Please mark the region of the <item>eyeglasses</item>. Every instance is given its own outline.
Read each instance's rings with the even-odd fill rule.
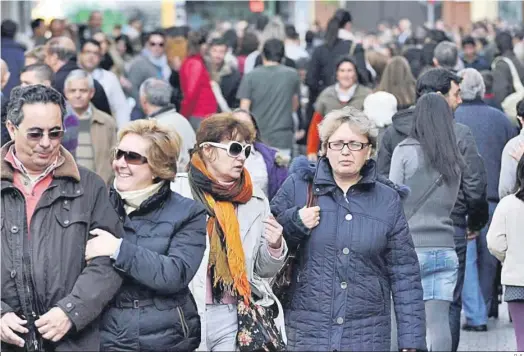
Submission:
[[[208,145],[226,150],[228,155],[233,158],[237,158],[244,152],[246,159],[250,156],[251,151],[252,147],[250,144],[243,145],[236,141],[232,141],[227,144],[228,145],[219,143],[211,142],[205,142],[199,145],[202,147],[205,145]]]
[[[328,142],[328,146],[331,150],[338,151],[342,151],[346,145],[350,151],[360,151],[366,147],[370,146],[372,144],[370,143],[363,143],[356,141],[342,142],[344,141],[336,141],[332,142]]]
[[[153,47],[157,46],[162,48],[164,47],[164,43],[162,42],[151,42],[150,40],[149,45]]]
[[[41,129],[32,129],[28,131],[27,130],[25,134],[28,140],[35,141],[40,141],[43,137],[45,135],[45,131]],[[50,140],[57,140],[61,139],[64,135],[65,134],[65,130],[50,130],[52,131],[47,131],[47,135]],[[15,125],[16,128],[20,131],[19,127]]]
[[[135,152],[131,151],[124,151],[119,149],[115,149],[114,152],[114,158],[115,160],[119,160],[123,157],[127,164],[136,165],[140,165],[144,164],[148,162],[147,158]]]

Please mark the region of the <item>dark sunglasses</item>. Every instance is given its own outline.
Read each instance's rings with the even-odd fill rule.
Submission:
[[[154,47],[155,46],[162,47],[160,48],[164,47],[164,43],[162,42],[151,42],[150,40],[149,45]]]
[[[43,137],[45,135],[45,131],[41,129],[31,129],[30,131],[26,131],[25,135],[26,135],[27,139],[33,141],[40,141]],[[65,132],[64,130],[52,130],[47,132],[47,135],[50,140],[58,140],[62,138],[64,136]],[[15,125],[15,127],[20,131],[19,127]]]
[[[123,157],[127,164],[136,165],[140,165],[144,164],[148,162],[147,158],[135,152],[129,151],[124,151],[119,149],[115,149],[114,152],[114,158],[115,160],[119,160]]]
[[[251,151],[252,147],[249,143],[244,146],[238,142],[232,141],[227,144],[223,144],[214,142],[205,142],[199,145],[201,146],[208,145],[226,150],[229,156],[235,158],[239,156],[244,152],[246,159],[250,156]]]

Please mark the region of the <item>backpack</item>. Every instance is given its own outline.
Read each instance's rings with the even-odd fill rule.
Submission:
[[[521,81],[519,75],[515,66],[513,62],[509,59],[505,57],[497,57],[494,61],[492,65],[492,70],[494,69],[498,62],[503,61],[509,66],[511,73],[513,83],[513,87],[515,92],[509,95],[502,101],[501,105],[503,109],[506,114],[515,125],[518,125],[517,120],[517,111],[516,107],[519,102],[524,99],[524,86]]]

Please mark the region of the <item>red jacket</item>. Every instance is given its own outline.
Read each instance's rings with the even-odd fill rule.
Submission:
[[[195,55],[186,58],[183,62],[179,71],[181,87],[183,95],[183,99],[181,105],[181,114],[187,118],[194,117],[205,118],[217,112],[217,102],[212,91],[210,83],[211,79],[206,67],[204,60],[201,55]]]

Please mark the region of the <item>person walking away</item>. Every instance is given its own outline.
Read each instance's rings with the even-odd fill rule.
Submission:
[[[19,43],[14,40],[18,30],[18,25],[13,21],[8,19],[1,22],[1,59],[5,61],[11,74],[8,78],[8,81],[2,89],[2,94],[9,98],[12,89],[20,84],[19,78],[21,70],[24,64],[24,56],[25,48]]]
[[[508,195],[501,200],[496,209],[487,235],[487,242],[489,250],[497,259],[503,263],[501,283],[505,286],[504,299],[508,304],[508,308],[512,319],[517,345],[517,352],[524,352],[524,266],[522,260],[522,252],[524,249],[524,240],[522,232],[522,218],[524,215],[524,155],[518,163],[516,172],[517,190],[515,194]]]
[[[240,101],[240,108],[251,111],[257,120],[257,124],[260,129],[261,137],[268,145],[277,149],[283,156],[290,157],[294,142],[294,126],[293,113],[299,108],[300,84],[300,78],[297,71],[280,64],[285,52],[283,41],[271,39],[264,44],[263,53],[264,65],[255,69],[243,77],[237,96]],[[266,89],[271,86],[271,90]]]
[[[318,126],[326,115],[333,110],[337,110],[349,105],[359,110],[363,109],[364,99],[373,92],[370,89],[364,86],[362,78],[357,70],[357,66],[355,61],[352,57],[344,56],[336,63],[336,83],[324,90],[318,97],[315,107],[315,112],[308,131],[307,148],[307,155],[310,160],[316,161],[320,145],[320,140]]]
[[[94,173],[76,164],[73,158],[60,144],[63,133],[64,99],[57,90],[41,85],[18,87],[13,90],[8,110],[7,126],[13,141],[3,146],[1,153],[1,260],[1,351],[55,351],[59,352],[100,351],[99,316],[120,288],[123,281],[108,257],[99,257],[86,264],[83,247],[91,237],[90,232],[100,227],[117,236],[124,233],[121,222],[111,205],[104,182]]]
[[[271,214],[266,196],[258,186],[253,184],[250,175],[245,168],[245,161],[250,155],[255,133],[230,113],[215,114],[203,121],[197,133],[197,144],[191,158],[188,174],[178,174],[171,188],[186,197],[192,198],[204,204],[207,211],[207,246],[201,266],[190,284],[190,288],[197,304],[201,322],[201,344],[198,351],[224,351],[231,352],[241,348],[253,351],[269,346],[277,351],[281,350],[285,339],[284,314],[280,303],[272,291],[269,282],[283,266],[287,253],[287,245],[282,236],[282,228]],[[260,333],[253,333],[252,322],[246,319],[254,310],[249,306],[254,301],[265,310],[266,319],[263,326],[266,332],[273,331],[271,341],[260,339]],[[270,324],[274,324],[274,328],[266,328]]]
[[[458,73],[462,79],[460,86],[460,94],[463,101],[461,106],[454,112],[456,121],[469,127],[475,139],[479,152],[485,164],[487,176],[487,198],[489,205],[489,215],[491,219],[499,199],[498,191],[502,152],[508,141],[516,135],[516,131],[504,113],[489,106],[482,101],[485,90],[483,79],[480,73],[474,69],[470,68]],[[468,240],[466,263],[466,271],[462,296],[466,322],[462,329],[477,331],[486,331],[488,316],[492,307],[498,311],[498,301],[493,298],[494,285],[497,271],[497,260],[489,253],[486,242],[486,236],[489,226],[489,222],[476,238]]]
[[[449,317],[449,310],[455,288],[459,266],[457,254],[455,250],[453,224],[450,215],[457,198],[461,179],[461,171],[465,165],[460,154],[453,129],[453,113],[443,97],[439,94],[431,93],[422,96],[417,102],[411,134],[394,149],[389,179],[394,183],[407,185],[412,191],[404,204],[404,209],[417,253],[420,266],[426,314],[427,343],[429,351],[451,351],[452,345]],[[436,149],[444,146],[446,150]]]
[[[205,38],[200,34],[196,32],[190,32],[188,36],[188,53],[181,66],[179,74],[181,87],[183,96],[180,113],[189,120],[194,130],[197,131],[203,120],[218,111],[218,103],[211,86],[211,78],[205,64],[205,61],[202,55],[202,46],[205,42]]]
[[[187,166],[190,160],[190,152],[194,147],[196,143],[196,134],[188,120],[178,113],[174,105],[169,102],[172,96],[172,88],[169,83],[163,80],[155,78],[149,78],[140,86],[140,104],[149,119],[154,119],[162,125],[166,125],[180,136],[181,141],[177,164],[177,172],[182,173],[187,171]]]
[[[457,282],[454,294],[454,299],[450,309],[450,319],[452,338],[452,350],[456,351],[459,345],[462,302],[461,298],[465,271],[467,243],[467,231],[478,232],[485,226],[489,218],[486,194],[487,178],[483,160],[478,151],[476,142],[469,128],[455,120],[453,126],[459,149],[467,164],[467,169],[462,171],[462,180],[467,183],[461,186],[455,206],[451,215],[455,230],[455,249],[458,256],[459,266]],[[462,101],[460,94],[460,83],[462,79],[446,69],[439,68],[429,70],[420,76],[417,82],[416,92],[418,98],[427,93],[442,93],[451,109],[455,111]],[[384,134],[377,158],[379,173],[388,176],[390,171],[391,154],[396,146],[410,134],[412,128],[414,107],[398,112],[393,118],[393,123]]]
[[[109,256],[114,263],[113,267],[123,275],[124,281],[121,289],[104,313],[101,323],[101,351],[107,352],[122,351],[156,352],[163,351],[194,351],[200,343],[200,320],[194,298],[189,290],[188,285],[200,266],[206,245],[205,226],[206,217],[204,207],[200,204],[171,191],[170,182],[175,178],[177,157],[180,150],[180,139],[175,132],[153,120],[136,120],[119,132],[119,143],[114,151],[112,164],[115,180],[110,192],[111,201],[120,219],[124,221],[125,235],[114,235],[102,229],[93,230],[94,238],[86,244],[86,260],[90,261],[99,256]]]
[[[517,191],[516,172],[517,164],[519,159],[516,155],[516,152],[524,146],[524,99],[517,104],[517,118],[521,134],[513,138],[506,144],[502,153],[499,182],[498,190],[500,199],[504,198],[504,197]]]
[[[407,194],[406,189],[398,186],[376,173],[373,157],[378,131],[373,122],[353,106],[329,112],[320,126],[321,156],[315,168],[301,169],[287,179],[271,202],[271,210],[284,229],[284,236],[292,251],[298,251],[289,289],[290,298],[284,306],[289,351],[335,351],[382,352],[390,350],[391,334],[391,294],[394,301],[394,311],[398,318],[398,351],[426,350],[426,331],[422,288],[416,254],[403,210],[401,198]],[[311,206],[307,206],[308,196],[314,200]]]

